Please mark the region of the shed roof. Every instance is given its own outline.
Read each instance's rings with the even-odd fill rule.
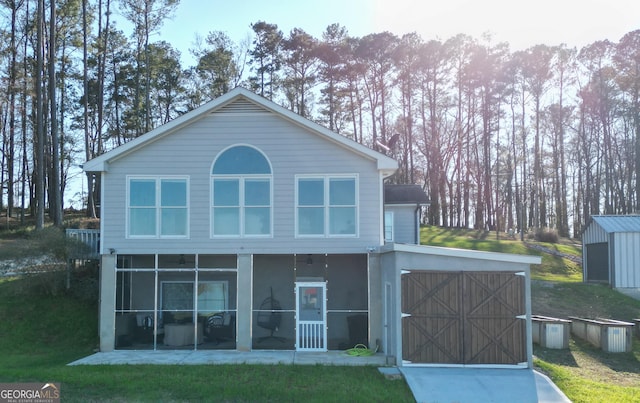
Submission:
[[[596,222],[606,233],[627,232],[640,232],[640,215],[603,215],[599,216],[591,216],[591,222]]]
[[[427,195],[419,185],[409,184],[403,184],[399,185],[384,185],[384,196],[385,204],[430,204]]]

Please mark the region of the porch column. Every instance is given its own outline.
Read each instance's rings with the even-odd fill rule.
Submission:
[[[238,256],[238,267],[237,278],[238,290],[236,322],[237,322],[237,351],[250,351],[252,346],[251,323],[252,325],[252,297],[253,293],[252,286],[252,254],[242,254]]]
[[[115,344],[115,312],[116,262],[116,254],[101,255],[100,277],[99,312],[99,324],[100,346],[100,351],[104,352],[113,351]]]
[[[369,348],[376,349],[376,343],[382,344],[383,334],[383,325],[382,321],[383,315],[383,305],[382,280],[380,256],[378,253],[368,253],[368,261],[369,315]]]

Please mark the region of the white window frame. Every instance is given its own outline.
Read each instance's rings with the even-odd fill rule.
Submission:
[[[265,154],[259,149],[249,144],[239,143],[228,147],[222,150],[215,159],[210,170],[210,185],[209,198],[210,196],[209,209],[210,221],[209,226],[210,238],[214,239],[233,238],[272,238],[274,225],[274,209],[273,202],[274,198],[273,183],[273,169],[269,160]],[[214,200],[214,182],[216,179],[225,180],[239,180],[239,205],[235,207],[239,208],[239,230],[238,234],[215,234],[214,229]],[[218,158],[229,150],[239,146],[250,147],[262,154],[269,166],[270,174],[213,174],[213,168]],[[245,234],[245,225],[246,209],[253,207],[264,207],[269,209],[269,232],[266,234]],[[248,180],[267,180],[269,183],[269,206],[245,206],[245,182]]]
[[[295,238],[359,238],[359,213],[360,209],[359,204],[359,178],[358,174],[322,174],[312,175],[295,175]],[[299,181],[302,179],[315,179],[324,181],[324,201],[323,205],[324,211],[324,226],[322,234],[299,234],[299,210],[301,206],[299,204]],[[353,206],[355,210],[355,234],[331,234],[330,229],[330,211],[331,207],[337,207],[330,205],[330,181],[333,179],[353,179],[355,188],[355,198]]]
[[[126,177],[126,215],[125,230],[127,239],[188,239],[190,236],[190,177],[183,175],[130,175]],[[162,217],[161,192],[161,184],[162,180],[184,180],[186,185],[186,212],[185,235],[162,235],[161,231],[162,227]],[[131,180],[151,180],[155,181],[155,205],[152,207],[155,211],[155,234],[149,235],[131,235],[131,229],[130,214],[133,207],[130,204]]]
[[[272,175],[211,175],[210,188],[210,238],[271,238],[273,235],[273,182]],[[214,180],[224,180],[226,179],[233,180],[238,180],[239,184],[239,206],[233,206],[239,208],[239,231],[237,235],[229,234],[215,234],[214,229],[214,216],[213,212],[216,207],[214,204]],[[246,210],[254,207],[263,207],[269,209],[269,232],[266,234],[245,234],[245,227]],[[269,185],[269,206],[247,206],[245,203],[245,182],[248,180],[261,180],[268,181]]]

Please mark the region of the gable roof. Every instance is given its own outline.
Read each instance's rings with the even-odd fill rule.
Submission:
[[[153,130],[87,162],[83,166],[84,172],[99,172],[108,171],[108,164],[148,144],[173,133],[209,115],[224,108],[233,109],[268,112],[274,113],[287,120],[361,156],[376,161],[378,170],[386,177],[391,175],[398,169],[398,163],[393,159],[332,131],[270,101],[242,87],[237,87],[229,92]]]
[[[592,216],[590,222],[585,226],[585,230],[592,222],[596,222],[606,233],[629,232],[640,232],[640,215],[603,215],[601,216]]]
[[[430,203],[426,194],[419,185],[411,184],[401,184],[397,185],[384,185],[384,200],[385,204],[418,204],[425,205]]]

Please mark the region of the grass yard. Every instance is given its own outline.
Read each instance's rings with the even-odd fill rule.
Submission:
[[[93,353],[97,345],[97,305],[86,294],[76,293],[69,295],[59,285],[62,280],[53,273],[15,279],[0,278],[0,367],[0,382],[60,382],[63,401],[224,401],[228,402],[313,401],[413,402],[413,396],[404,381],[386,379],[373,367],[360,367],[227,365],[215,366],[86,366],[68,367],[67,363]],[[468,230],[452,230],[430,227],[422,229],[422,243],[428,245],[522,254],[542,255],[542,265],[532,267],[532,310],[534,314],[565,318],[569,316],[603,317],[629,321],[640,316],[640,302],[601,285],[583,284],[581,280],[581,267],[572,260],[531,249],[521,242],[503,237],[496,239],[496,233]],[[550,350],[534,345],[534,364],[551,378],[573,402],[640,402],[640,341],[635,338],[633,353],[605,353],[580,340],[572,339],[569,350]],[[34,239],[27,233],[7,234],[0,230],[0,261],[43,252],[43,240]],[[566,241],[556,244],[542,244],[527,240],[549,250],[580,257],[580,245]]]
[[[329,401],[390,402],[414,402],[411,391],[403,380],[389,380],[379,373],[376,367],[359,367],[268,365],[130,366],[66,366],[70,362],[93,353],[97,345],[97,306],[66,295],[43,295],[49,288],[33,277],[0,280],[0,350],[0,382],[60,382],[62,402],[131,401],[167,402],[180,401],[263,402],[325,402]]]

